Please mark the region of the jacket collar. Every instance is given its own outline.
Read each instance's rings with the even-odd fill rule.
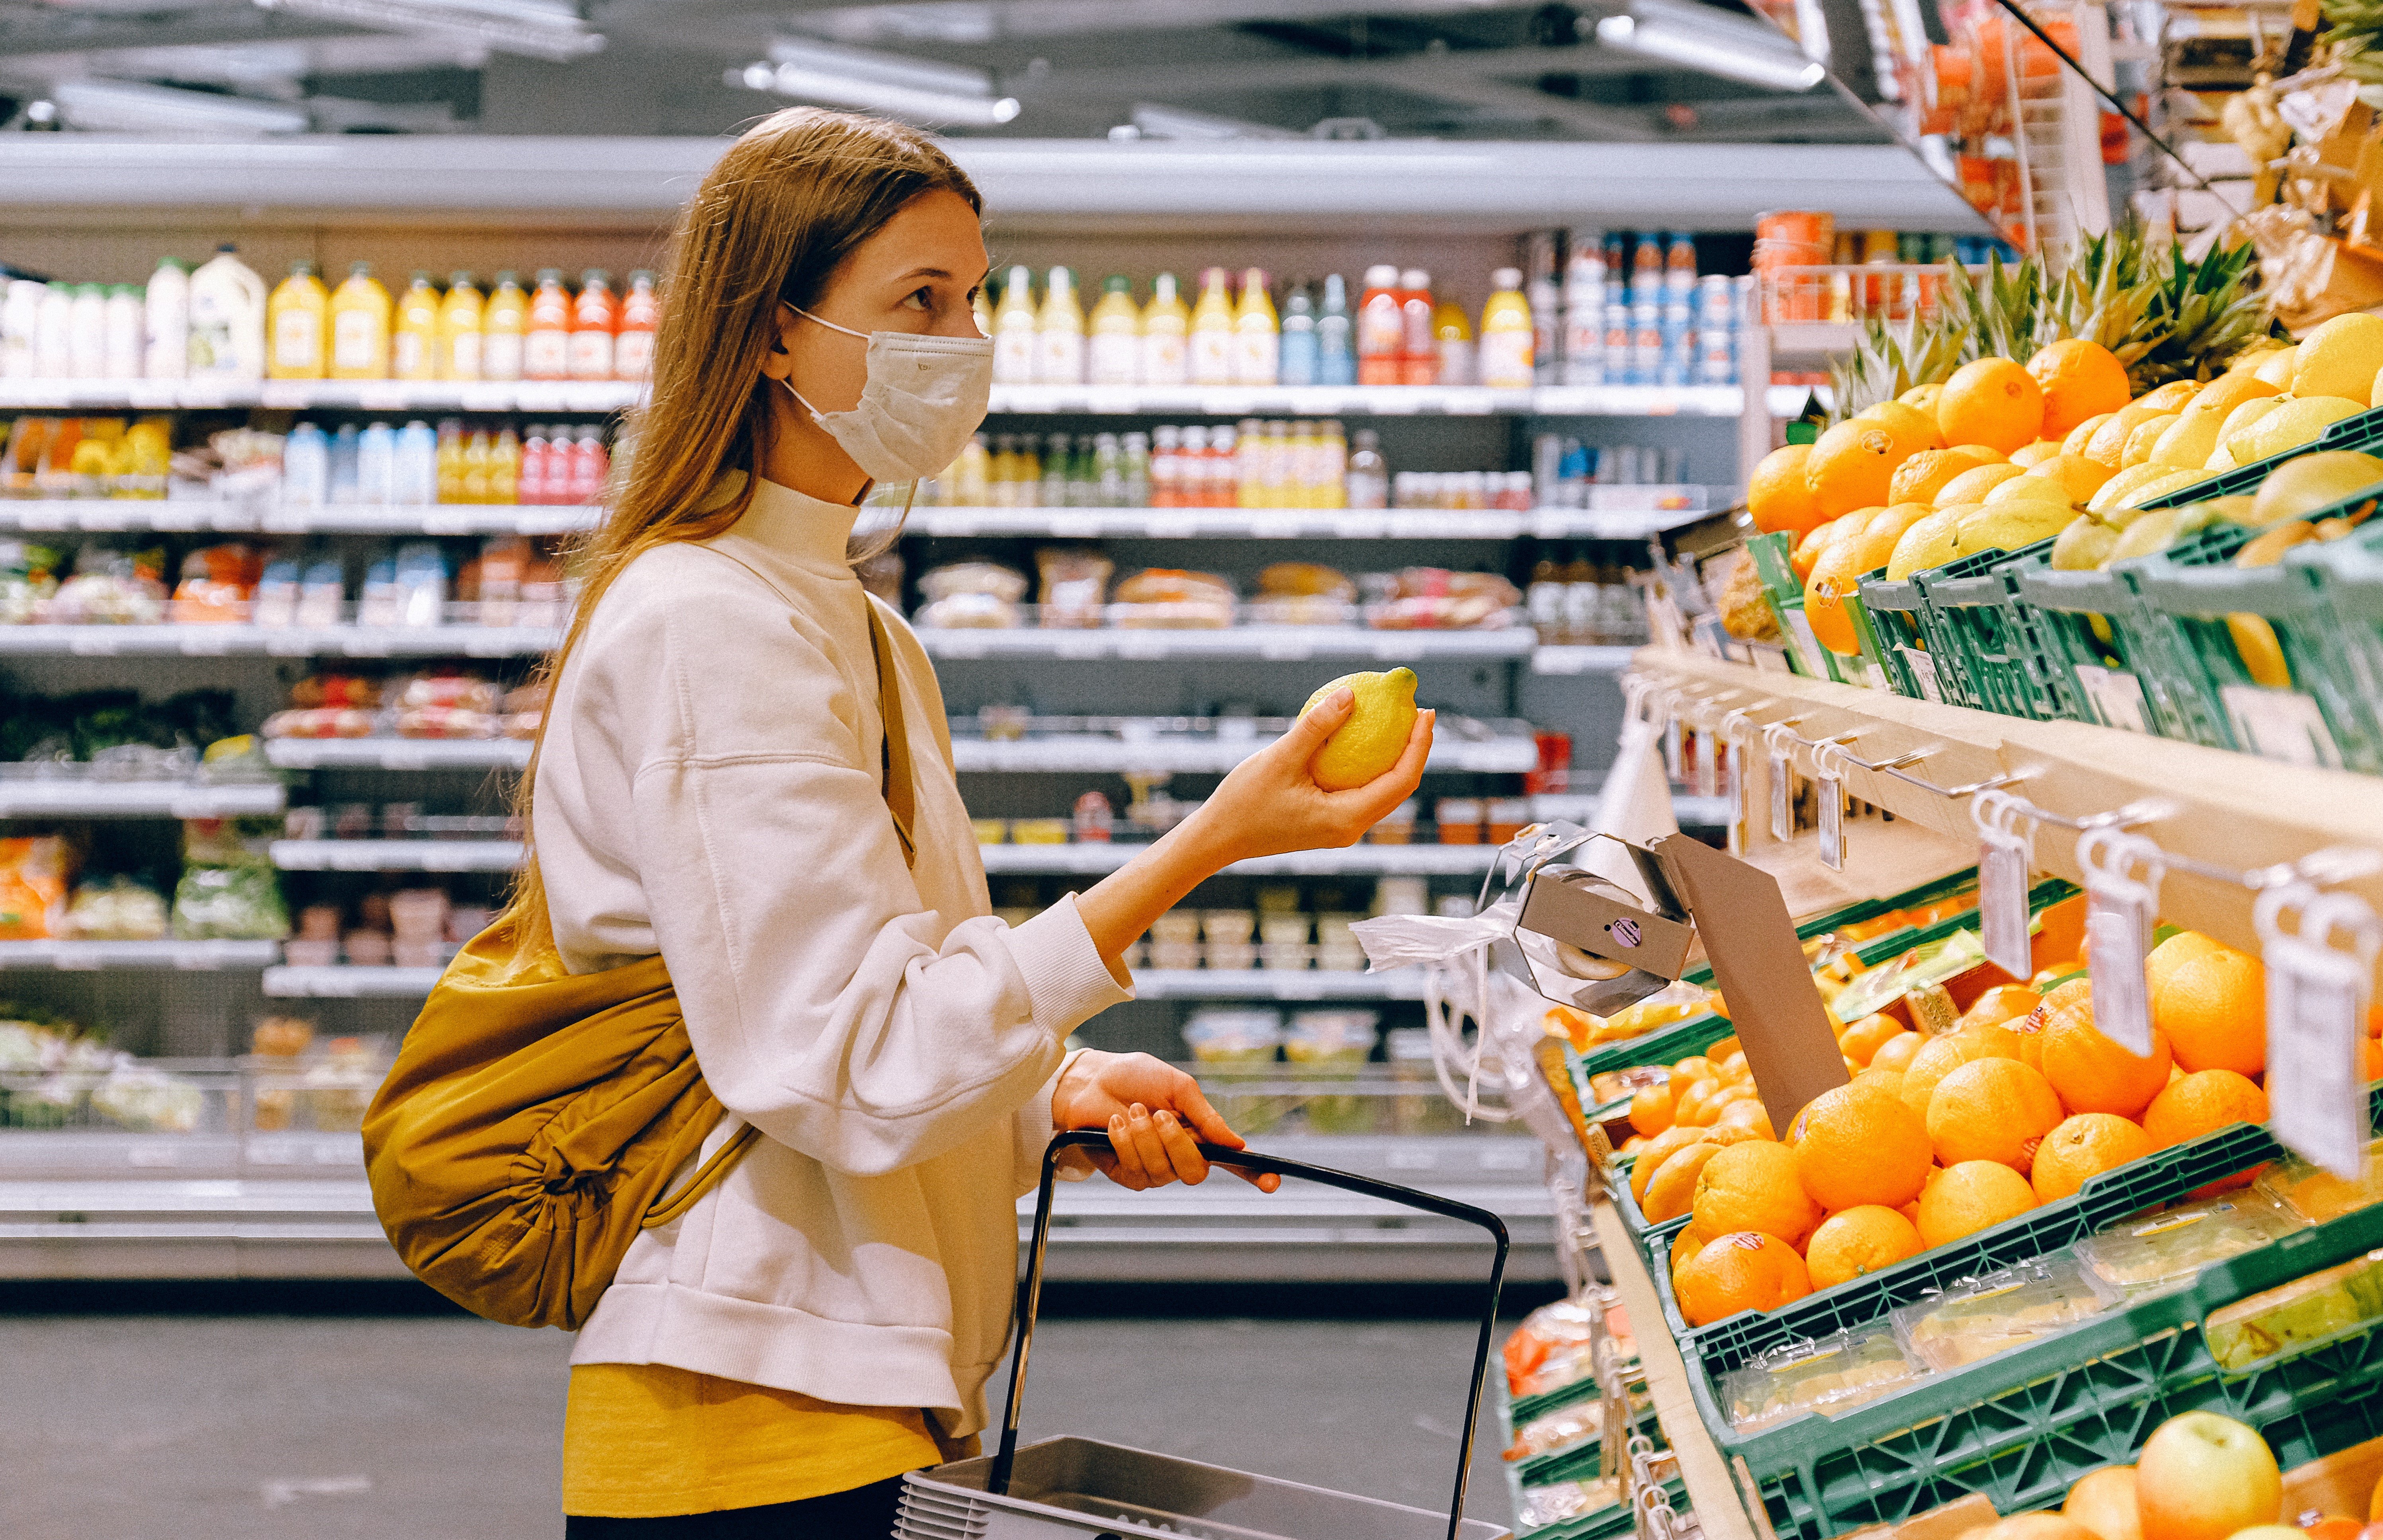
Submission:
[[[719,540],[753,546],[771,558],[833,574],[849,574],[845,550],[861,511],[858,507],[829,503],[763,478],[757,483],[747,511]],[[734,496],[738,484],[728,480],[745,473],[726,472],[714,495]]]

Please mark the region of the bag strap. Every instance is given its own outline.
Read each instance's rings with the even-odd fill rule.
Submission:
[[[872,651],[878,673],[880,706],[883,727],[882,737],[882,788],[908,866],[915,868],[917,855],[913,832],[915,819],[915,792],[906,721],[897,682],[898,666],[892,655],[892,643],[874,598],[867,597]]]

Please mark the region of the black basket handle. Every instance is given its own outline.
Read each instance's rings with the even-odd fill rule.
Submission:
[[[1203,1142],[1197,1148],[1208,1163],[1247,1172],[1297,1177],[1470,1224],[1488,1231],[1495,1241],[1495,1252],[1475,1356],[1450,1515],[1449,1540],[1458,1540],[1463,1522],[1472,1452],[1510,1243],[1503,1221],[1488,1210],[1387,1182],[1245,1150],[1236,1151]],[[989,1472],[988,1490],[994,1495],[1007,1495],[1017,1449],[1025,1374],[1038,1308],[1053,1210],[1057,1157],[1068,1149],[1111,1149],[1108,1134],[1096,1128],[1057,1133],[1043,1156],[1027,1273],[1013,1350],[1012,1371],[999,1448]]]

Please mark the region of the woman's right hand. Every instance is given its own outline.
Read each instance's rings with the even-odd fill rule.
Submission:
[[[1279,738],[1239,765],[1191,818],[1202,827],[1203,844],[1229,852],[1228,861],[1298,851],[1348,846],[1415,793],[1432,744],[1436,712],[1420,711],[1400,759],[1388,770],[1364,785],[1343,791],[1328,791],[1315,783],[1309,764],[1327,739],[1348,721],[1354,709],[1353,692],[1344,685],[1306,712]]]

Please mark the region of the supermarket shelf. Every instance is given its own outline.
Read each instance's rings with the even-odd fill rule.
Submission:
[[[176,940],[133,941],[86,941],[38,940],[0,942],[0,969],[77,971],[128,969],[163,969],[207,971],[261,969],[279,962],[280,944],[278,941]]]
[[[1225,739],[1214,736],[1134,739],[1088,734],[999,741],[958,737],[952,744],[956,770],[964,772],[1086,773],[1225,773],[1275,740],[1268,737]],[[1537,745],[1529,738],[1502,738],[1471,742],[1452,739],[1435,741],[1428,766],[1433,771],[1466,773],[1521,773],[1537,769]]]
[[[264,627],[243,624],[159,624],[152,625],[0,625],[0,656],[234,656],[383,658],[389,657],[512,657],[542,654],[561,643],[561,631],[546,627],[438,626],[413,627]]]
[[[0,501],[0,530],[19,533],[156,531],[172,532],[459,536],[503,534],[543,536],[574,533],[594,527],[598,510],[580,506],[515,505],[343,505],[305,508],[207,499],[60,499]]]
[[[279,769],[297,770],[375,769],[395,770],[520,769],[527,765],[532,745],[526,740],[439,740],[374,737],[358,739],[272,739],[265,744],[268,762]]]
[[[1190,658],[1242,659],[1291,661],[1318,658],[1357,658],[1398,664],[1423,658],[1520,658],[1533,651],[1536,637],[1528,627],[1476,631],[1381,631],[1347,627],[1240,626],[1212,630],[1104,628],[921,629],[917,634],[930,656],[942,659],[1043,658],[1073,660],[1100,659],[1154,660]]]
[[[1559,676],[1596,673],[1620,673],[1628,668],[1636,649],[1627,646],[1546,646],[1535,649],[1532,658],[1532,671],[1535,674]]]
[[[1235,875],[1360,876],[1400,875],[1479,876],[1489,869],[1500,847],[1488,845],[1362,844],[1338,849],[1317,850],[1259,857],[1238,862],[1224,869]],[[1059,844],[991,844],[979,847],[988,875],[1101,875],[1117,869],[1148,846],[1144,844],[1089,842]]]
[[[440,968],[357,966],[282,966],[266,968],[262,977],[261,992],[268,997],[337,999],[358,998],[392,998],[419,999],[426,997],[441,974]]]
[[[53,818],[142,818],[201,819],[242,816],[268,816],[280,813],[286,806],[286,788],[279,783],[213,785],[172,781],[107,781],[84,778],[33,780],[0,778],[0,819]]]
[[[1547,509],[1526,512],[1500,510],[1286,510],[1101,508],[916,508],[908,516],[907,534],[940,537],[1359,539],[1399,538],[1511,540],[1518,537],[1635,540],[1703,518],[1706,510],[1698,508],[1628,511]]]
[[[253,408],[381,412],[475,411],[562,414],[611,413],[635,405],[645,388],[634,382],[549,382],[269,381],[254,382],[129,379],[12,379],[0,382],[0,408],[29,410],[211,410]]]
[[[1792,357],[1802,360],[1823,359],[1851,351],[1859,340],[1862,329],[1860,324],[1816,322],[1774,324],[1771,326],[1771,349],[1774,358]]]
[[[1424,995],[1421,974],[1410,968],[1383,973],[1304,970],[1179,970],[1141,969],[1135,973],[1136,994],[1141,999],[1239,999],[1292,1001],[1345,1000],[1418,1000]],[[434,967],[266,967],[262,978],[262,992],[269,997],[334,999],[361,998],[426,998],[442,971]]]
[[[525,847],[519,842],[455,840],[282,840],[272,842],[269,854],[275,866],[282,870],[469,872],[474,871],[510,871],[520,866]]]
[[[1768,408],[1771,415],[1777,418],[1792,418],[1802,412],[1808,400],[1816,398],[1824,408],[1833,401],[1832,388],[1824,386],[1789,385],[1772,385],[1766,391]]]

